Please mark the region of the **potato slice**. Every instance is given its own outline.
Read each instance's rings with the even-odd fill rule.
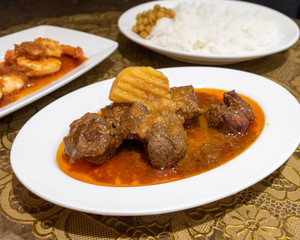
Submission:
[[[132,103],[139,102],[144,103],[146,102],[164,99],[170,99],[170,90],[168,78],[161,72],[151,67],[128,67],[121,71],[117,76],[112,85],[110,92],[109,99],[114,102],[125,103]]]

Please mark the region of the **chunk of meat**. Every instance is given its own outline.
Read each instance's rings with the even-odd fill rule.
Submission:
[[[101,109],[102,115],[105,119],[108,119],[111,123],[114,129],[113,131],[115,136],[118,136],[124,139],[140,139],[138,132],[139,132],[138,127],[141,123],[146,114],[149,114],[149,110],[145,106],[140,103],[129,104],[127,103],[112,103],[111,105],[104,107],[106,108]]]
[[[252,121],[254,118],[254,114],[251,106],[245,101],[233,90],[233,91],[228,92],[224,93],[223,100],[226,106],[230,106],[231,108],[235,108],[244,113],[245,117],[250,121]]]
[[[193,86],[189,85],[189,86],[176,87],[172,87],[170,90],[171,98],[174,104],[174,110],[175,108],[177,114],[185,119],[185,126],[188,127],[189,125],[193,125],[198,122],[199,115],[200,116],[203,112],[203,110],[199,108],[198,101]]]
[[[123,139],[118,137],[111,134],[112,127],[110,123],[106,121],[102,116],[96,113],[86,113],[85,115],[71,123],[70,128],[69,135],[64,138],[65,154],[70,156],[70,163],[72,164],[80,160],[86,160],[95,163],[99,164],[104,162],[112,157],[115,153],[117,149],[122,143]]]
[[[117,149],[123,140],[136,140],[141,141],[144,145],[145,151],[151,165],[157,168],[161,168],[169,166],[182,159],[186,153],[186,144],[187,138],[184,125],[187,121],[198,121],[198,118],[202,112],[198,105],[194,90],[192,86],[173,88],[172,93],[173,99],[167,101],[155,102],[151,108],[139,102],[131,103],[113,103],[101,109],[101,115],[85,115],[80,119],[71,124],[70,134],[65,139],[65,147],[69,148],[65,152],[75,160],[81,156],[85,157],[95,157],[102,160],[102,154],[104,160],[108,159],[110,155],[114,154]],[[105,127],[106,131],[100,131],[97,129]],[[77,143],[81,140],[80,144]]]
[[[186,142],[187,138],[186,133],[183,126],[183,119],[176,115],[176,114],[166,110],[162,110],[159,112],[160,118],[155,123],[149,126],[146,137],[144,142],[146,153],[151,164],[153,166],[157,168],[163,168],[171,165],[180,160],[185,156],[186,152]]]
[[[186,133],[183,127],[184,118],[180,117],[174,112],[167,108],[163,108],[155,111],[151,111],[140,103],[128,104],[113,103],[101,110],[102,114],[105,119],[110,119],[113,127],[113,134],[124,139],[135,139],[143,142],[145,147],[146,154],[151,164],[155,167],[160,168],[168,166],[182,159],[186,151]]]
[[[246,102],[234,91],[230,91],[223,94],[223,100],[224,104],[212,106],[205,114],[209,127],[217,128],[221,131],[227,134],[232,134],[236,135],[243,134],[248,130],[249,124],[254,120],[254,115],[251,106]]]
[[[104,118],[109,120],[111,123],[114,130],[115,135],[119,135],[121,137],[125,139],[129,133],[130,129],[128,129],[128,126],[123,125],[123,116],[128,113],[128,112],[132,105],[131,104],[123,103],[113,103],[101,109],[101,113]]]

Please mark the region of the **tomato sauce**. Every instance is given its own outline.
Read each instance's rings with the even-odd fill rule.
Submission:
[[[57,72],[56,73],[41,77],[30,78],[28,84],[24,87],[21,89],[17,91],[7,95],[3,95],[3,96],[0,100],[0,107],[2,107],[20,99],[46,86],[63,76],[77,67],[87,60],[88,59],[84,57],[80,59],[75,59],[69,56],[64,55],[59,59],[63,62],[62,63],[61,69]]]
[[[143,152],[143,147],[141,143],[134,141],[125,141],[117,152],[116,156],[103,164],[99,165],[84,161],[77,162],[71,166],[69,163],[69,157],[64,154],[64,146],[62,141],[57,152],[57,163],[59,167],[64,173],[73,178],[88,183],[105,186],[116,187],[124,187],[141,186],[159,184],[183,179],[203,173],[221,165],[229,161],[243,152],[255,141],[260,134],[265,124],[265,120],[263,111],[257,103],[251,99],[240,95],[244,100],[250,104],[256,117],[244,135],[240,136],[225,135],[216,129],[209,128],[203,115],[199,118],[200,122],[199,126],[187,129],[187,151],[186,155],[182,160],[170,167],[162,169],[153,168],[148,162]],[[196,89],[196,93],[201,108],[206,109],[213,104],[218,104],[222,103],[223,90],[211,89]],[[210,147],[205,151],[201,150],[203,145]],[[213,159],[217,156],[217,162]]]

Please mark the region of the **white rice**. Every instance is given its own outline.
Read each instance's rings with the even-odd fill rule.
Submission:
[[[213,5],[204,3],[197,5],[194,3],[185,3],[177,6],[174,10],[176,14],[175,19],[163,18],[159,20],[147,39],[157,45],[167,48],[191,52],[227,55],[232,55],[256,52],[269,47],[276,43],[276,39],[278,39],[278,31],[275,25],[257,13],[247,13],[228,8],[226,9],[219,9]]]

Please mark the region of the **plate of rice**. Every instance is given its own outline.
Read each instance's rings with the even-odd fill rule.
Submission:
[[[129,39],[151,50],[176,60],[195,64],[210,65],[222,65],[235,63],[259,58],[280,52],[292,46],[299,39],[299,28],[295,22],[287,16],[275,10],[256,4],[241,1],[205,0],[190,1],[178,0],[170,1],[155,1],[142,4],[134,7],[124,12],[119,18],[118,25],[121,32]]]

